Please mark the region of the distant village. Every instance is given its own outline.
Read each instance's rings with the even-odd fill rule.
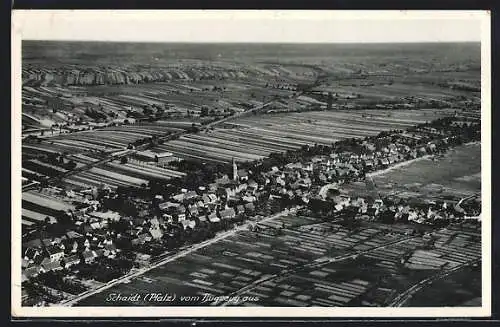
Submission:
[[[64,212],[54,221],[47,219],[30,234],[23,236],[22,278],[27,294],[25,301],[42,300],[51,303],[58,303],[69,297],[126,274],[132,269],[149,266],[163,256],[184,246],[212,238],[220,231],[227,230],[250,219],[257,223],[260,217],[275,214],[287,208],[298,208],[302,214],[316,215],[350,224],[362,221],[377,221],[389,224],[397,222],[443,226],[452,221],[463,219],[475,224],[480,222],[481,204],[478,198],[432,201],[384,196],[357,196],[346,193],[342,186],[363,180],[369,186],[371,173],[408,161],[428,156],[442,155],[449,149],[464,143],[480,141],[480,121],[450,117],[440,119],[408,129],[383,132],[376,136],[363,139],[347,139],[328,146],[321,145],[307,146],[297,150],[274,154],[265,159],[249,163],[232,163],[230,171],[221,171],[207,177],[212,181],[197,185],[180,179],[178,184],[152,183],[141,190],[102,187],[80,192],[68,191],[54,187],[39,190],[79,204],[74,210]],[[142,153],[134,160],[155,161],[159,164],[167,155],[158,154],[154,156]]]

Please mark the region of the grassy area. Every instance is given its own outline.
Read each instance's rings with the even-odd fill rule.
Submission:
[[[407,302],[405,306],[416,307],[466,306],[481,306],[481,300],[477,301],[481,296],[481,273],[480,264],[476,267],[467,267],[455,273],[444,279],[432,283],[418,292]]]
[[[406,193],[410,194],[414,193],[427,198],[461,198],[481,191],[481,144],[470,144],[458,147],[447,153],[442,157],[434,159],[420,160],[402,168],[390,170],[386,173],[373,178],[380,192],[386,194],[402,194]]]

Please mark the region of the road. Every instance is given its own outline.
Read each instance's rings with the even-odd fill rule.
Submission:
[[[292,269],[286,269],[282,270],[279,274],[276,274],[259,279],[248,285],[229,295],[229,298],[233,298],[241,295],[251,290],[256,287],[265,282],[274,280],[280,278],[284,278],[296,273],[302,270],[306,269],[310,269],[319,267],[336,262],[338,262],[356,258],[357,256],[370,253],[370,252],[384,248],[393,245],[408,241],[417,237],[408,237],[403,239],[399,239],[364,251],[359,251],[352,253],[345,254],[341,256],[331,258],[327,258],[319,260],[314,261],[306,264],[297,266]],[[225,306],[230,302],[226,302],[221,305]]]
[[[95,162],[89,163],[83,166],[67,172],[61,175],[51,178],[47,182],[50,184],[55,182],[63,178],[67,177],[103,164],[108,162],[139,151],[147,149],[150,144],[144,144],[136,147],[132,150],[125,151],[118,154],[112,154],[105,158]],[[261,105],[248,110],[222,119],[203,126],[203,129],[209,128],[225,122],[231,119],[237,118],[245,114],[262,109],[270,104],[272,102],[268,102]],[[168,141],[172,139],[177,138],[190,132],[186,130],[184,130],[175,133],[159,137],[158,140],[164,141]],[[21,190],[24,192],[38,188],[40,186],[36,185],[29,184],[24,186]]]
[[[219,241],[234,235],[239,232],[248,229],[249,226],[256,222],[250,221],[229,231],[224,232],[217,235],[213,238],[191,246],[163,259],[160,261],[150,266],[131,272],[100,287],[95,289],[89,290],[65,301],[55,304],[55,306],[72,306],[84,299],[101,292],[121,283],[138,277],[153,269],[186,256],[200,249],[215,243]],[[266,217],[259,222],[266,222],[288,214],[294,213],[301,207],[294,207],[296,208],[287,209],[272,216]]]
[[[404,167],[416,162],[424,160],[429,159],[433,156],[431,155],[424,155],[424,156],[397,163],[385,169],[383,169],[372,172],[366,174],[366,177],[372,178],[377,176],[382,175],[390,171]]]
[[[481,259],[475,259],[475,260],[464,263],[451,269],[442,271],[435,275],[429,277],[419,282],[400,294],[394,299],[391,302],[388,306],[391,307],[400,307],[404,305],[412,296],[426,286],[430,284],[435,281],[442,279],[457,271],[473,264],[477,263],[481,261]]]
[[[81,167],[68,172],[62,175],[57,176],[48,180],[49,184],[61,179],[92,168],[93,167],[103,164],[129,154],[135,152],[147,149],[149,146],[149,144],[143,144],[136,147],[128,153],[124,153],[119,155],[112,155],[99,161],[87,164]],[[201,127],[202,130],[205,130],[209,128],[214,127],[225,122],[262,109],[274,102],[276,100],[272,100],[250,109],[230,116],[210,123]],[[183,130],[178,132],[158,137],[158,140],[163,142],[175,139],[185,134],[191,133],[187,130]],[[38,188],[38,185],[25,185],[22,190],[23,192],[31,190]],[[296,93],[292,98],[296,98],[308,91],[304,89],[304,91]]]
[[[116,154],[112,154],[104,159],[86,164],[80,167],[73,170],[68,171],[65,173],[49,179],[47,182],[50,184],[58,181],[59,180],[89,169],[96,166],[101,165],[110,161],[118,159],[122,157],[130,154],[138,150],[128,150],[126,151],[122,151]],[[40,187],[37,185],[28,184],[22,188],[22,192],[24,192],[35,189]]]
[[[210,123],[203,126],[205,129],[213,127],[217,125],[225,122],[239,117],[250,113],[256,111],[260,110],[271,104],[274,100],[273,101],[269,101],[261,105],[254,107],[250,109],[227,117]]]

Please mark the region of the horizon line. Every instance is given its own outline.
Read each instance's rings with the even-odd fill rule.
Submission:
[[[295,42],[271,41],[171,41],[149,40],[99,40],[67,39],[23,39],[22,42],[28,41],[31,42],[81,42],[118,43],[143,43],[166,44],[272,44],[278,45],[287,44],[293,45],[298,44],[316,44],[320,45],[341,44],[439,44],[462,43],[481,43],[481,40],[460,40],[440,41],[432,40],[410,41],[369,41],[365,42],[361,41],[327,41],[315,42],[299,41]]]

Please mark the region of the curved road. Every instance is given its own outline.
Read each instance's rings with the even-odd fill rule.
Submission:
[[[467,262],[455,267],[448,270],[442,271],[435,275],[433,275],[423,280],[422,280],[394,298],[388,306],[391,307],[400,307],[404,305],[411,297],[423,288],[429,285],[435,281],[442,279],[457,271],[473,264],[477,263],[481,261],[481,259],[477,259]]]

